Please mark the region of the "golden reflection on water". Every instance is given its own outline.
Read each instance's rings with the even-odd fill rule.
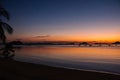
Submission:
[[[50,47],[51,46],[47,47],[24,47],[19,50],[16,50],[16,54],[19,55],[27,56],[32,57],[30,56],[43,57],[49,58],[62,59],[66,59],[71,60],[69,59],[73,60],[71,59],[75,60],[88,59],[102,59],[100,60],[105,59],[120,59],[120,48],[106,47],[54,47],[56,46],[52,47],[54,46]]]

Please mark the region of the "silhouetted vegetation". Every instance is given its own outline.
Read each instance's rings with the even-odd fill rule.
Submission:
[[[6,42],[6,37],[5,32],[9,32],[7,33],[12,34],[13,32],[13,30],[11,26],[5,22],[0,18],[0,39],[4,45],[4,48],[0,49],[1,50],[2,50],[1,56],[5,58],[10,58],[14,56],[14,54],[9,54],[12,52],[13,52],[15,51],[11,48],[13,48],[12,45],[12,44]],[[0,17],[3,17],[7,19],[8,21],[10,18],[10,16],[8,12],[0,5]]]
[[[5,45],[6,41],[6,38],[5,31],[9,33],[10,34],[14,33],[13,32],[13,30],[11,26],[5,22],[2,21],[2,19],[0,19],[0,38]],[[6,18],[8,21],[10,18],[9,14],[0,4],[0,16],[2,16]]]
[[[3,58],[13,58],[14,57],[14,53],[13,46],[11,43],[6,43],[3,49],[2,47],[0,50],[2,51],[1,56]],[[11,52],[12,52],[12,53],[11,54]]]

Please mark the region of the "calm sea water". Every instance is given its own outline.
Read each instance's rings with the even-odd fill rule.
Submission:
[[[21,61],[29,62],[39,64],[43,64],[52,66],[61,67],[72,68],[79,69],[92,70],[101,71],[110,72],[119,73],[120,75],[120,47],[86,47],[70,46],[28,46],[24,46],[24,47],[16,49],[15,53],[16,55],[15,59]]]

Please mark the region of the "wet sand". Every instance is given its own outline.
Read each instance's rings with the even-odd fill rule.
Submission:
[[[67,69],[63,68],[59,68],[43,65],[35,64],[31,63],[21,62],[13,60],[7,59],[0,59],[0,80],[120,80],[120,75],[117,75],[109,73],[104,73],[89,71],[79,70]]]

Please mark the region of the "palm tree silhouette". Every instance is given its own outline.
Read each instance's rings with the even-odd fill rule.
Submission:
[[[11,26],[5,22],[2,21],[2,19],[0,19],[0,38],[5,45],[6,41],[6,38],[5,31],[9,33],[10,34],[14,33],[13,32],[13,30]],[[0,17],[2,17],[2,16],[6,18],[8,21],[10,18],[10,16],[8,12],[1,6],[0,7]]]
[[[1,17],[5,17],[8,21],[10,18],[9,14],[1,5],[0,8],[0,39],[4,45],[4,48],[0,49],[2,51],[1,56],[5,58],[10,58],[14,56],[14,54],[9,54],[12,52],[14,52],[12,45],[12,44],[6,42],[6,37],[5,32],[9,32],[7,33],[12,34],[13,32],[13,30],[11,26],[5,22],[2,21]]]

